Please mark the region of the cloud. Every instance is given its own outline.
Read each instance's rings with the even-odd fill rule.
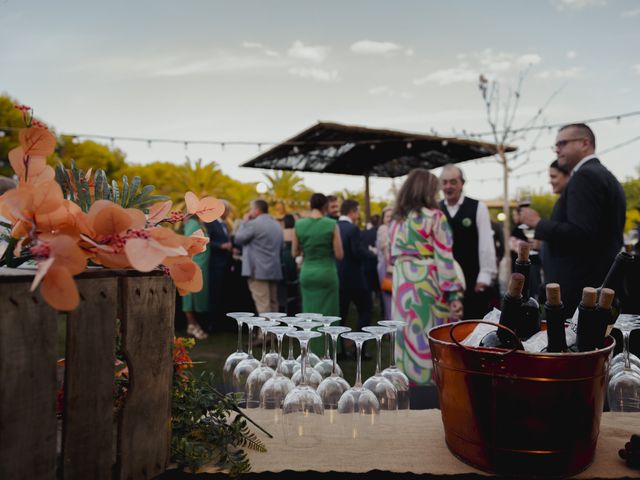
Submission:
[[[264,48],[262,44],[257,42],[244,41],[241,45],[245,48],[262,49]]]
[[[542,61],[541,57],[537,54],[524,54],[517,58],[516,63],[517,64],[521,66],[525,66],[538,64]]]
[[[367,40],[361,40],[354,43],[349,47],[351,51],[357,54],[382,55],[398,51],[402,49],[401,45],[391,42],[382,42]],[[410,56],[412,53],[412,49],[411,51]]]
[[[640,8],[635,8],[637,9],[629,10],[621,12],[620,16],[623,18],[632,18],[637,16],[640,15]]]
[[[442,86],[457,83],[469,83],[478,81],[479,74],[477,71],[466,68],[451,68],[434,71],[425,77],[412,80],[414,85],[423,85],[427,83],[435,83]]]
[[[566,10],[579,10],[584,8],[593,7],[601,7],[607,5],[607,0],[552,0],[552,2],[556,8],[556,9],[561,11]]]
[[[582,73],[583,69],[582,67],[570,67],[572,68],[564,69],[548,70],[538,73],[535,77],[542,79],[554,79],[573,78],[578,76]]]
[[[309,78],[317,81],[324,82],[334,82],[339,80],[339,76],[337,70],[326,70],[315,67],[292,67],[287,71],[292,75],[297,76],[303,78]]]
[[[632,70],[633,69],[635,73],[640,75],[640,64],[636,64],[632,66]]]
[[[377,86],[369,89],[368,92],[370,95],[377,96],[382,96],[399,97],[405,99],[413,98],[411,94],[407,92],[399,92],[387,86]]]
[[[276,51],[269,48],[258,42],[245,41],[241,43],[243,48],[259,50],[266,55],[272,57],[278,57],[281,55]]]
[[[566,53],[566,58],[569,59],[575,59],[576,57],[577,56],[575,51],[571,50]]]
[[[288,50],[287,53],[290,57],[321,64],[329,54],[330,48],[326,46],[315,46],[305,45],[297,39]]]

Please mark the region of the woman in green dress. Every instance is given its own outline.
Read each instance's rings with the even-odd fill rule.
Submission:
[[[203,281],[203,287],[200,292],[188,293],[182,297],[182,309],[185,315],[187,322],[187,335],[194,337],[199,340],[206,339],[208,336],[201,327],[197,319],[197,314],[207,314],[210,310],[209,287],[209,266],[210,252],[208,244],[206,250],[194,256],[193,261],[199,266],[202,271]],[[195,217],[189,218],[184,226],[184,235],[189,236],[199,229],[203,231],[205,236],[208,238],[207,230],[201,222]]]
[[[339,284],[336,261],[342,259],[343,252],[341,239],[336,221],[323,215],[327,204],[327,197],[321,193],[316,193],[311,196],[310,203],[311,213],[309,217],[298,220],[295,224],[294,234],[292,240],[292,254],[294,258],[302,254],[303,261],[299,278],[302,301],[302,312],[335,316],[339,316]],[[321,342],[317,339],[312,340],[313,349],[316,353]]]

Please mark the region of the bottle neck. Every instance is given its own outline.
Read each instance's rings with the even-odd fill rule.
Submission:
[[[546,314],[547,333],[548,343],[546,351],[551,353],[564,352],[568,350],[566,342],[564,306],[562,304],[558,305],[551,305],[547,303],[544,306]]]
[[[531,262],[529,261],[524,261],[516,260],[514,269],[516,273],[522,274],[525,278],[522,292],[522,296],[526,301],[530,296],[530,287],[529,282],[530,278]]]

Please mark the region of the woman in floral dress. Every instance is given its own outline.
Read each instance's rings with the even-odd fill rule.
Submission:
[[[463,282],[456,271],[452,251],[452,234],[445,216],[438,208],[436,197],[439,190],[439,180],[426,169],[413,169],[398,193],[389,232],[391,261],[393,268],[392,318],[407,322],[402,335],[398,335],[395,354],[397,363],[409,378],[412,385],[431,384],[432,370],[431,354],[426,333],[432,327],[460,319],[462,315]]]

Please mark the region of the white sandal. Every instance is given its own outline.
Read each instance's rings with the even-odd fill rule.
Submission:
[[[187,328],[187,335],[191,336],[197,339],[198,340],[203,340],[209,337],[207,333],[203,331],[201,327],[197,325],[189,324]]]

